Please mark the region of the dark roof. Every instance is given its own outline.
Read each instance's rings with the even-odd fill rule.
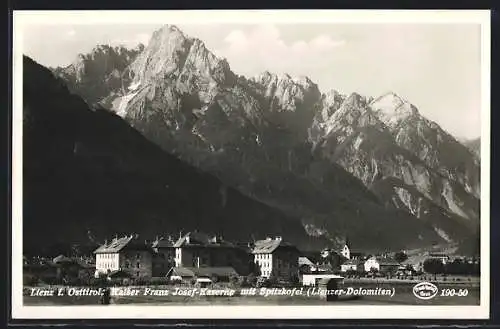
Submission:
[[[271,239],[273,238],[266,238],[268,239],[255,241],[255,243],[254,247],[252,251],[253,254],[268,253],[273,253],[279,247],[285,247],[290,248],[297,249],[296,247],[289,243],[282,241],[282,239],[280,238]]]
[[[174,243],[174,247],[198,246],[211,247],[232,247],[233,245],[226,241],[222,241],[222,239],[216,239],[215,237],[211,237],[207,234],[200,232],[189,232],[181,237]]]
[[[229,276],[233,275],[237,276],[238,274],[233,267],[228,267],[173,267],[172,270],[172,275],[175,275],[183,277],[210,277],[214,275],[221,276]]]
[[[137,250],[147,250],[148,246],[144,243],[141,244],[137,239],[137,236],[129,235],[131,236],[127,236],[119,238],[115,238],[108,243],[102,245],[95,250],[94,253],[116,253],[122,251],[126,247]]]

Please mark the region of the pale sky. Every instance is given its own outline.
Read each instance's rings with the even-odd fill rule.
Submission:
[[[318,84],[322,92],[334,89],[346,94],[356,92],[366,96],[376,97],[391,90],[415,105],[423,115],[439,124],[446,130],[458,138],[474,138],[480,136],[481,82],[481,63],[480,24],[328,24],[322,23],[296,25],[284,24],[251,25],[219,24],[177,24],[188,36],[200,38],[216,55],[226,58],[234,72],[248,77],[256,75],[266,70],[276,73],[287,73],[293,76],[305,75]],[[65,66],[72,62],[79,53],[87,53],[97,44],[123,45],[133,47],[140,42],[147,44],[152,32],[162,26],[138,24],[118,25],[34,25],[23,28],[23,52],[44,66]]]

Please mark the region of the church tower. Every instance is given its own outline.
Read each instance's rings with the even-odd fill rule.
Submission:
[[[341,255],[347,259],[351,259],[350,250],[350,242],[348,238],[349,237],[346,237],[344,246],[341,251]]]

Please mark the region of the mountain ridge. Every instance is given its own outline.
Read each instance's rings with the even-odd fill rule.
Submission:
[[[31,250],[47,246],[47,236],[53,240],[73,243],[86,241],[89,229],[101,240],[112,235],[134,232],[146,237],[182,230],[201,230],[211,233],[224,235],[228,239],[250,241],[252,236],[285,235],[303,248],[325,245],[324,239],[309,237],[298,220],[287,216],[264,204],[248,198],[211,175],[203,172],[162,151],[159,147],[150,142],[118,116],[103,108],[89,108],[83,100],[70,92],[63,82],[28,57],[24,57],[24,202],[24,214],[23,225],[25,250]]]
[[[345,96],[333,90],[322,94],[316,84],[308,78],[297,78],[265,72],[248,79],[233,73],[227,61],[212,54],[199,39],[189,37],[176,28],[166,26],[153,34],[152,41],[128,66],[132,89],[117,97],[113,103],[114,110],[149,139],[168,151],[204,170],[208,170],[230,185],[259,200],[299,214],[305,226],[318,226],[319,231],[364,234],[351,221],[331,215],[340,211],[323,205],[319,200],[333,198],[351,209],[339,217],[357,218],[358,208],[375,207],[382,214],[394,207],[416,217],[408,203],[396,192],[374,192],[372,186],[376,181],[368,181],[362,177],[376,177],[374,168],[385,168],[386,174],[377,179],[396,178],[405,184],[419,188],[422,177],[433,182],[424,186],[433,186],[429,192],[423,188],[413,196],[418,199],[425,195],[429,212],[436,206],[444,210],[436,221],[440,223],[448,222],[446,213],[457,222],[456,232],[446,233],[460,241],[463,234],[462,217],[469,217],[472,223],[478,223],[479,186],[478,163],[468,158],[473,154],[457,145],[455,139],[436,124],[422,117],[415,106],[393,93],[385,94],[377,98],[365,97],[355,93]],[[354,142],[363,128],[364,139],[385,140],[381,145],[374,146],[378,153],[360,151]],[[342,198],[337,181],[352,182],[349,190],[354,199],[361,198],[358,205]],[[381,98],[392,96],[398,107],[390,103],[381,109]],[[387,206],[395,196],[400,200],[392,206]],[[356,177],[365,187],[352,180],[348,175]],[[429,227],[434,232],[441,228]]]

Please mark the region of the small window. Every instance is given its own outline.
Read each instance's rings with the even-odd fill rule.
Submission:
[[[137,268],[140,268],[140,262],[137,262],[136,265]]]
[[[140,253],[137,253],[136,256],[137,259],[140,259]]]

